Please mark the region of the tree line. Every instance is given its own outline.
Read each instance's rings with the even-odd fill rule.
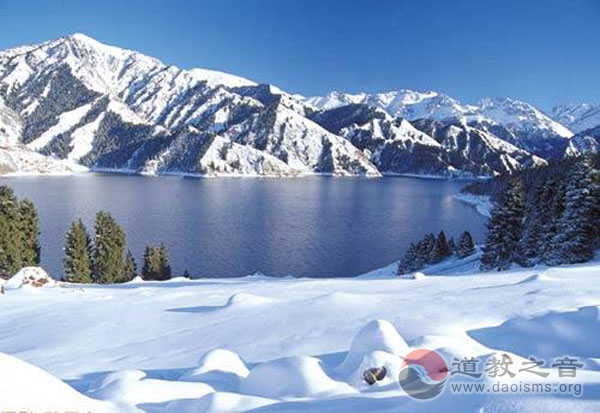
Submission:
[[[591,260],[598,245],[598,237],[600,233],[600,174],[597,168],[597,159],[591,156],[565,160],[559,164],[559,169],[556,165],[528,172],[525,180],[520,175],[507,180],[502,184],[504,189],[496,202],[487,225],[488,229],[481,260],[481,270],[506,270],[513,264],[529,267],[539,264],[555,265],[581,263]]]
[[[531,267],[541,263],[552,266],[587,262],[593,258],[596,250],[600,245],[600,159],[596,156],[586,156],[558,161],[542,167],[527,170],[511,175],[473,183],[466,187],[466,192],[489,196],[495,202],[487,225],[487,231],[482,250],[480,269],[484,271],[495,270],[508,270],[514,263],[523,267]],[[466,232],[461,236],[458,246],[454,247],[452,239],[445,248],[445,235],[442,231],[436,238],[433,234],[426,235],[421,241],[412,244],[400,261],[398,267],[399,275],[419,270],[428,265],[437,263],[454,253],[459,257],[464,257],[475,252],[472,237]]]
[[[96,235],[92,238],[81,219],[74,221],[65,235],[64,281],[76,283],[99,283],[103,284],[127,282],[137,277],[137,265],[131,252],[126,249],[126,234],[109,213],[101,211],[96,214],[94,229]],[[159,245],[148,245],[145,249],[143,266],[139,275],[145,280],[167,280],[171,278],[172,273],[167,250],[163,243]]]
[[[95,219],[93,239],[80,218],[70,225],[65,237],[63,266],[64,270],[63,280],[76,283],[118,283],[130,281],[138,275],[137,265],[131,252],[126,249],[126,233],[108,212],[97,212]],[[0,185],[0,277],[8,278],[26,266],[40,266],[41,249],[39,238],[39,222],[37,210],[31,201],[17,198],[10,187]],[[143,266],[138,274],[145,280],[166,280],[173,277],[167,249],[164,244],[146,246],[143,258]],[[190,276],[186,270],[185,276]]]
[[[471,235],[468,231],[464,231],[460,237],[457,245],[453,238],[447,239],[445,232],[441,231],[437,237],[432,233],[426,235],[423,239],[416,243],[412,243],[400,261],[397,270],[397,274],[401,275],[413,272],[422,269],[427,265],[435,264],[440,262],[451,256],[455,255],[459,258],[464,258],[475,253],[475,247],[473,239]]]

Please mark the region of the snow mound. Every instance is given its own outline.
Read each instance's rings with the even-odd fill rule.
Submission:
[[[8,279],[4,285],[5,289],[19,289],[23,287],[52,287],[57,285],[57,282],[49,276],[47,272],[42,267],[26,267],[22,269],[9,279]]]
[[[139,370],[128,370],[109,374],[91,387],[88,394],[93,396],[102,400],[110,400],[123,405],[134,406],[141,403],[162,403],[182,399],[197,399],[215,390],[212,387],[204,383],[199,383],[171,381],[147,378],[146,373]]]
[[[269,298],[247,293],[238,293],[229,297],[225,305],[225,307],[237,306],[242,305],[246,306],[247,305],[258,305],[267,304],[273,302],[274,300]]]
[[[383,351],[374,351],[363,356],[362,360],[358,368],[349,375],[347,380],[354,388],[363,389],[375,387],[382,387],[396,384],[404,359],[398,355]],[[364,372],[374,367],[384,367],[386,371],[385,377],[371,385],[367,384],[364,378]]]
[[[56,377],[39,368],[4,353],[0,353],[0,411],[29,411],[41,412],[54,411],[82,411],[105,412],[114,411],[114,406],[108,403],[89,398],[79,393]]]
[[[172,413],[194,413],[198,412],[209,413],[216,413],[227,412],[232,413],[239,412],[243,412],[255,409],[274,403],[276,401],[260,397],[243,395],[233,393],[225,392],[209,393],[198,400],[181,400],[168,403],[165,408],[160,410],[161,412]]]
[[[216,349],[205,353],[199,362],[199,366],[181,376],[180,380],[184,381],[199,382],[204,382],[209,384],[217,390],[229,391],[233,391],[237,389],[242,379],[248,376],[249,371],[246,365],[239,355],[231,351],[224,349]]]
[[[337,369],[339,373],[350,378],[354,377],[358,374],[362,375],[363,371],[362,368],[371,362],[378,362],[383,359],[388,360],[396,360],[388,356],[384,357],[380,354],[373,354],[382,352],[387,353],[393,356],[403,356],[409,352],[410,348],[406,342],[400,335],[394,326],[388,321],[379,319],[370,322],[360,330],[353,340],[350,350],[342,363]],[[368,365],[367,368],[374,367],[381,367],[378,365]],[[389,364],[390,369],[393,370],[393,366]],[[385,365],[387,369],[389,365]]]
[[[403,279],[417,280],[421,280],[426,278],[426,275],[422,272],[419,271],[411,273],[401,275],[400,278]]]
[[[262,363],[255,367],[241,385],[241,393],[269,398],[281,398],[328,397],[338,395],[356,393],[355,389],[345,383],[336,381],[329,377],[323,369],[321,360],[313,357],[288,357]]]
[[[199,366],[194,371],[199,373],[203,373],[215,370],[223,371],[233,373],[241,377],[245,377],[248,375],[249,371],[243,360],[234,352],[224,349],[215,349],[204,354],[199,361]]]

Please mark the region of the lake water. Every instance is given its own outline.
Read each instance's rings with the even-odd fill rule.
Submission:
[[[186,268],[194,276],[243,276],[259,271],[266,274],[320,277],[357,275],[389,264],[398,259],[411,242],[419,239],[427,232],[437,232],[442,229],[456,238],[464,229],[471,231],[477,241],[483,239],[485,219],[473,208],[453,198],[464,183],[452,181],[394,177],[373,179],[315,177],[295,179],[259,179],[247,178],[185,179],[173,177],[149,177],[103,174],[82,174],[77,176],[0,178],[0,184],[11,186],[19,197],[27,197],[35,203],[40,216],[42,264],[55,278],[62,275],[63,239],[71,221],[81,217],[91,232],[95,213],[100,210],[109,211],[126,230],[129,246],[141,267],[141,258],[145,244],[164,242],[169,249],[174,273],[181,274]]]

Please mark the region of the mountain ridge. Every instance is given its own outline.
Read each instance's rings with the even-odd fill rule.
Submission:
[[[73,165],[73,171],[82,168],[157,174],[163,173],[214,176],[297,176],[312,174],[377,176],[383,174],[436,174],[442,176],[475,176],[508,173],[564,155],[573,132],[527,103],[507,98],[482,100],[478,105],[466,105],[440,92],[418,92],[407,89],[380,94],[345,94],[336,91],[322,98],[305,98],[287,93],[273,85],[261,84],[236,75],[200,68],[185,70],[138,52],[104,44],[84,34],[76,33],[55,40],[0,51],[0,131],[4,131],[5,150],[26,151],[46,156],[46,161]],[[345,115],[344,126],[335,130],[330,129],[336,108],[358,104],[380,110],[376,117],[363,111]],[[430,136],[428,131],[412,124],[424,118],[436,121],[436,136]],[[445,135],[440,134],[441,124],[447,125]]]

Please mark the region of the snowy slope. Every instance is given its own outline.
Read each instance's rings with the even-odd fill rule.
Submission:
[[[6,148],[18,144],[22,129],[22,123],[17,113],[5,105],[4,101],[0,97],[0,147]]]
[[[263,411],[439,411],[473,412],[490,411],[546,412],[551,411],[596,411],[600,405],[600,377],[597,348],[600,333],[598,263],[550,269],[542,268],[495,273],[477,274],[471,259],[431,268],[427,276],[407,281],[393,276],[394,266],[353,279],[281,279],[258,276],[235,279],[186,280],[177,279],[162,283],[134,281],[120,286],[65,285],[40,289],[12,289],[0,296],[0,332],[0,347],[4,353],[40,367],[74,387],[74,391],[34,367],[5,355],[0,355],[0,375],[0,395],[9,388],[11,402],[31,400],[15,379],[16,373],[28,378],[31,392],[52,384],[54,404],[93,399],[118,403],[119,411],[181,412],[190,411],[232,412],[262,407]],[[487,394],[477,395],[453,395],[447,387],[440,398],[427,402],[411,401],[397,384],[396,375],[408,351],[418,348],[436,349],[451,362],[453,357],[486,357],[497,351],[510,355],[514,362],[513,371],[531,354],[548,361],[567,354],[587,363],[574,379],[558,379],[556,369],[546,368],[551,377],[544,379],[528,374],[518,374],[517,382],[584,383],[583,398],[566,395]],[[370,388],[361,378],[365,368],[384,365],[391,375]],[[0,397],[0,409],[10,409],[5,397]]]
[[[86,170],[83,167],[34,152],[19,142],[19,137],[23,128],[20,117],[13,110],[6,106],[0,97],[0,175],[5,174],[21,175],[44,174],[62,174]]]
[[[558,105],[552,109],[552,115],[554,119],[564,125],[577,134],[590,129],[600,126],[600,104],[583,103],[581,104],[570,104]]]

